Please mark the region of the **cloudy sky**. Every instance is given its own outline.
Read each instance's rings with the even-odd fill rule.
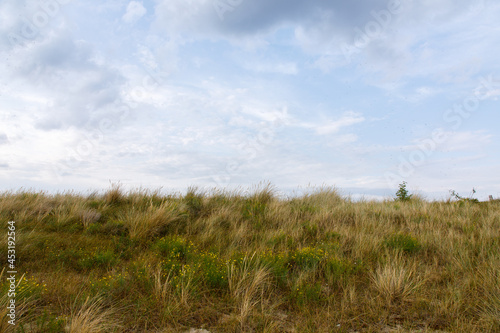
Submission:
[[[1,0],[0,5],[0,190],[16,190],[22,187],[50,191],[104,189],[119,181],[124,187],[179,190],[195,184],[201,188],[251,186],[267,180],[283,192],[313,186],[336,186],[345,194],[370,198],[394,195],[398,184],[407,180],[410,190],[431,198],[446,198],[451,188],[466,196],[475,187],[479,199],[500,195],[500,114],[498,110],[500,91],[500,2],[485,0],[351,0],[147,0],[143,1]]]

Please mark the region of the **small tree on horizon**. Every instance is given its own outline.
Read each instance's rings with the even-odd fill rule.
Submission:
[[[396,201],[410,201],[413,195],[411,194],[409,194],[409,192],[406,187],[407,185],[407,184],[404,180],[400,185],[399,183],[399,188],[397,192],[396,193]]]

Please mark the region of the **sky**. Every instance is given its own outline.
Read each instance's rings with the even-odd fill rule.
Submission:
[[[224,188],[250,188],[269,181],[279,193],[292,193],[322,186],[339,188],[340,193],[353,198],[377,199],[393,197],[400,183],[407,181],[409,190],[431,200],[449,198],[451,189],[467,197],[474,187],[476,198],[500,197],[500,153],[498,99],[500,95],[500,2],[487,0],[351,0],[146,0],[142,1],[6,0],[0,1],[0,191],[29,189],[53,192],[103,190],[116,183],[126,188],[180,191],[194,185],[201,189]]]

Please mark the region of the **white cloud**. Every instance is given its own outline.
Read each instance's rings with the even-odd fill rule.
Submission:
[[[411,143],[402,145],[372,146],[364,148],[359,148],[359,150],[363,152],[376,151],[380,152],[385,151],[389,152],[396,151],[405,152],[424,151],[431,156],[436,152],[444,153],[454,152],[477,151],[485,148],[492,143],[493,135],[482,130],[476,131],[446,131],[439,128],[439,137],[436,136],[436,140],[432,140],[430,136],[411,140]]]
[[[439,150],[448,152],[459,151],[472,150],[476,151],[484,148],[489,145],[492,141],[493,135],[486,133],[483,131],[461,131],[459,132],[445,132],[444,135],[448,138],[444,144],[438,148]]]
[[[442,92],[442,89],[440,88],[431,87],[427,86],[423,86],[421,87],[416,88],[410,93],[404,93],[400,95],[400,98],[403,98],[413,103],[416,103],[421,102],[426,99],[436,95]]]
[[[487,90],[485,94],[484,92],[481,96],[481,99],[490,99],[496,101],[498,100],[498,96],[500,96],[500,89],[490,89],[492,90]],[[475,89],[475,93],[481,94],[481,89],[477,89],[476,91]],[[497,86],[499,82],[497,80]]]
[[[144,16],[147,12],[146,8],[144,7],[142,2],[136,1],[131,1],[127,6],[126,13],[124,14],[122,18],[125,22],[130,24],[135,22]]]
[[[346,2],[315,0],[245,0],[219,17],[210,0],[154,0],[154,12],[149,14],[142,1],[116,0],[101,3],[71,2],[26,45],[12,48],[6,37],[10,31],[21,31],[23,18],[41,9],[39,0],[0,2],[0,55],[5,61],[0,64],[0,155],[9,157],[0,161],[0,185],[14,186],[35,184],[73,188],[105,187],[110,179],[136,186],[166,184],[183,188],[190,184],[214,184],[213,176],[230,176],[230,184],[247,186],[266,178],[289,188],[308,183],[336,185],[375,196],[387,185],[382,175],[399,157],[419,147],[415,133],[442,126],[442,112],[476,86],[478,76],[491,73],[496,77],[500,30],[496,24],[500,5],[486,0],[483,7],[471,8],[472,0],[407,1],[410,10],[392,17],[391,25],[362,47],[349,64],[338,46],[343,42],[353,43],[357,28],[363,29],[374,18],[370,12],[387,8],[387,0]],[[488,187],[488,177],[498,184],[494,156],[498,146],[493,137],[499,119],[493,102],[500,94],[496,87],[488,92],[480,112],[457,133],[451,133],[448,141],[438,147],[425,165],[414,171],[422,189],[447,176],[438,169],[459,163],[462,170],[476,169]],[[78,149],[85,151],[78,163],[61,169],[59,181],[52,168],[64,162]],[[97,131],[99,120],[109,119],[115,127],[101,136]],[[474,161],[463,159],[480,150]],[[92,145],[87,152],[83,146],[89,139]],[[233,162],[238,164],[237,171],[229,171]],[[130,107],[129,114],[124,113],[120,106]],[[141,19],[148,13],[152,20]],[[343,113],[334,110],[357,110]]]
[[[0,64],[0,69],[5,73],[3,82],[8,81],[11,99],[15,99],[15,103],[36,111],[36,116],[32,117],[36,122],[35,126],[41,129],[50,130],[72,126],[85,127],[103,116],[114,103],[121,99],[120,88],[125,82],[119,70],[105,60],[98,63],[94,61],[95,51],[90,43],[80,40],[75,40],[66,32],[61,31],[59,35],[52,35],[40,40],[29,48],[20,48],[11,52],[11,56],[8,63]]]
[[[345,112],[342,117],[336,120],[324,120],[319,123],[305,123],[300,126],[312,129],[319,135],[324,135],[331,134],[339,132],[342,128],[351,126],[365,121],[365,118],[360,114],[355,112],[349,111],[351,112]]]

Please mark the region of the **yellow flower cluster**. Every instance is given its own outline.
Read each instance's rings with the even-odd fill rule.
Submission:
[[[328,252],[327,252],[320,248],[310,247],[304,247],[294,252],[291,257],[292,259],[301,258],[308,258],[319,261],[326,257],[328,257]]]
[[[21,278],[18,287],[16,291],[21,294],[24,294],[31,295],[38,292],[46,292],[47,288],[46,284],[40,283],[39,283],[35,277],[31,275],[32,276],[28,277],[26,275]]]
[[[263,260],[270,261],[283,260],[286,256],[287,255],[283,252],[276,252],[269,248],[267,249],[266,249],[260,254],[260,258],[265,259]]]
[[[109,274],[104,276],[100,278],[96,281],[94,282],[90,281],[91,288],[92,287],[99,288],[103,288],[107,289],[115,286],[121,282],[122,280],[123,282],[124,276],[120,273],[116,274],[112,274],[114,275]]]

